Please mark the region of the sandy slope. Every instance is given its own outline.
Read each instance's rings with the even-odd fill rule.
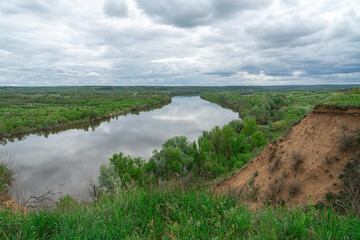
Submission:
[[[265,201],[275,203],[284,202],[283,200],[289,204],[304,203],[315,203],[319,201],[324,201],[326,193],[331,192],[339,192],[343,186],[338,176],[343,172],[345,164],[350,161],[358,154],[358,150],[352,149],[345,151],[341,151],[339,141],[344,135],[357,135],[360,128],[360,109],[356,108],[342,109],[334,107],[319,107],[312,112],[302,120],[300,124],[294,126],[283,140],[273,144],[269,144],[263,152],[247,166],[234,175],[217,186],[216,191],[226,193],[230,191],[241,196],[256,196],[251,199],[247,197],[252,208],[257,208]],[[298,165],[295,167],[295,158],[300,159]]]

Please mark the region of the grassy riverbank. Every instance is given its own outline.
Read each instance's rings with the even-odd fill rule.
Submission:
[[[161,106],[170,102],[172,96],[179,95],[195,95],[202,94],[203,98],[231,108],[238,112],[239,106],[235,102],[242,102],[244,95],[255,94],[261,98],[263,94],[268,95],[267,92],[282,89],[338,89],[345,86],[329,85],[327,86],[295,86],[261,87],[232,86],[220,87],[187,87],[133,86],[125,87],[103,86],[65,87],[0,87],[0,137],[7,137],[23,133],[29,133],[41,130],[49,130],[67,127],[78,124],[82,124],[108,117],[127,113],[132,111],[141,110],[157,106]],[[222,94],[226,94],[226,99],[222,99]],[[253,98],[249,99],[253,102]]]
[[[68,200],[58,204],[58,208],[54,210],[42,210],[28,213],[0,212],[0,238],[5,239],[157,239],[242,239],[246,238],[259,239],[357,239],[360,235],[360,220],[351,216],[342,216],[335,213],[331,210],[320,210],[311,205],[305,208],[265,208],[256,212],[252,212],[236,199],[231,197],[216,196],[206,191],[189,191],[156,189],[148,190],[134,189],[130,191],[123,191],[114,196],[105,196],[93,205],[83,204]]]
[[[294,91],[277,91],[255,92],[250,95],[245,95],[240,92],[207,92],[200,95],[202,99],[215,103],[238,112],[242,119],[253,118],[261,127],[265,134],[274,138],[285,132],[298,122],[315,107],[320,105],[324,106],[355,107],[360,106],[360,95],[358,87],[351,90],[341,91],[342,92],[325,90],[315,91],[298,90]]]
[[[9,136],[21,133],[31,132],[39,130],[65,127],[81,123],[91,122],[91,121],[127,113],[133,111],[141,110],[167,104],[171,102],[171,96],[163,94],[158,94],[144,93],[140,94],[119,92],[90,92],[72,93],[67,91],[35,93],[30,92],[0,93],[0,137]]]

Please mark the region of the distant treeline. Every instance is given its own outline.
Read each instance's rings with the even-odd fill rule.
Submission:
[[[271,86],[69,86],[47,87],[20,87],[0,86],[0,94],[5,93],[12,93],[35,94],[39,93],[44,94],[88,93],[101,92],[140,92],[155,93],[160,92],[175,95],[198,94],[205,92],[216,92],[220,91],[222,92],[235,91],[246,92],[263,91],[286,90],[342,90],[349,89],[353,87],[360,87],[360,84],[354,84],[352,85],[293,85]]]

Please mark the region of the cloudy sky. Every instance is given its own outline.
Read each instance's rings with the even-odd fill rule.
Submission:
[[[297,0],[120,0],[0,0],[0,85],[177,85],[262,85],[360,83],[360,1],[356,0]]]

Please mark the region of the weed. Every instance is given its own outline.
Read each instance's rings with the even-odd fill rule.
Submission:
[[[2,200],[7,196],[13,181],[13,172],[10,166],[9,165],[6,161],[2,161],[1,163],[0,161],[0,206],[2,201]]]
[[[342,152],[345,152],[351,150],[354,146],[355,141],[355,137],[351,135],[345,135],[345,132],[340,138],[338,144],[339,142],[339,147]]]
[[[293,197],[297,195],[300,192],[301,188],[301,184],[297,182],[291,182],[288,186],[288,191],[289,195]]]
[[[356,159],[346,164],[344,170],[344,174],[340,175],[339,178],[342,182],[344,187],[340,193],[336,195],[329,193],[326,194],[326,200],[337,210],[341,212],[349,212],[357,216],[360,216],[360,175],[358,169],[360,169],[360,159]]]
[[[253,175],[249,181],[247,186],[240,190],[240,195],[242,195],[245,200],[249,200],[256,203],[258,194],[260,188],[258,184],[255,186],[255,179],[258,175],[258,171],[255,171],[253,174]]]
[[[331,202],[334,198],[334,194],[331,192],[327,192],[325,196],[325,198],[327,202]]]
[[[331,158],[330,157],[326,157],[325,162],[327,165],[332,165],[333,162]]]
[[[273,182],[268,185],[268,190],[269,191],[265,192],[265,197],[268,203],[268,204],[275,205],[280,205],[280,204],[282,201],[281,197],[279,197],[279,196],[282,191],[284,183],[286,176],[286,174],[283,174],[281,178],[277,179],[276,177],[275,180]]]
[[[302,169],[302,165],[304,162],[305,157],[304,156],[301,152],[293,152],[291,156],[292,165],[292,169],[296,172]]]
[[[281,165],[281,161],[280,157],[276,157],[278,158],[275,158],[274,164],[271,166],[270,171],[272,173],[278,169],[279,169],[280,165]]]

